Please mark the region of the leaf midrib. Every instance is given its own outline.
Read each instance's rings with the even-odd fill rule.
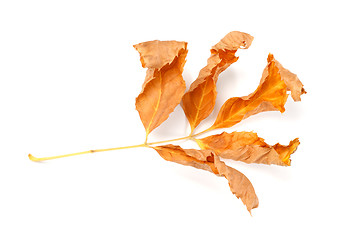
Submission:
[[[220,126],[222,122],[226,122],[229,121],[229,120],[234,118],[234,116],[237,116],[251,105],[257,101],[262,98],[262,96],[266,95],[274,90],[278,87],[283,83],[285,84],[283,80],[281,80],[280,79],[279,84],[275,85],[274,87],[270,88],[261,95],[255,99],[255,100],[250,103],[245,107],[241,109],[234,114],[233,114],[227,119],[216,125],[213,125],[211,128],[215,129],[219,127]],[[216,120],[217,122],[217,119]]]
[[[197,112],[196,112],[194,120],[192,126],[192,133],[193,131],[196,127],[195,124],[196,126],[197,118],[198,118],[202,103],[204,99],[206,86],[207,84],[207,80],[206,82],[205,80],[204,85],[202,92],[202,97],[201,97],[197,108]]]
[[[159,91],[159,95],[154,111],[149,123],[146,130],[146,135],[148,136],[150,132],[149,130],[152,124],[157,112],[159,108],[162,92],[162,79],[161,72],[159,72],[159,83],[160,81],[159,85],[160,85]]]

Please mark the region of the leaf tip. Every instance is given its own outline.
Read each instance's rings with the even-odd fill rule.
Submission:
[[[256,208],[258,208],[259,204],[259,199],[256,197],[258,196],[256,196],[251,204],[246,203],[242,200],[244,199],[241,199],[243,203],[246,207],[248,212],[249,212],[251,216],[252,218],[252,213],[251,211]]]
[[[284,146],[279,144],[277,144],[275,150],[280,154],[282,162],[287,166],[291,166],[291,161],[290,157],[297,149],[300,143],[299,138],[295,138],[294,140],[291,140],[288,146]]]
[[[271,53],[269,53],[268,56],[267,61],[270,62],[274,59],[274,55]]]

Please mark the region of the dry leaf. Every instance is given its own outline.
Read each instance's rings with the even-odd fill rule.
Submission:
[[[258,207],[259,203],[258,199],[252,184],[248,178],[245,175],[233,168],[228,166],[218,158],[215,158],[215,166],[219,172],[219,174],[224,176],[228,181],[231,190],[233,194],[235,194],[238,199],[239,197],[247,208],[247,209],[251,214],[251,210]]]
[[[175,162],[183,165],[190,166],[200,169],[206,170],[216,174],[218,174],[218,172],[214,165],[214,158],[218,156],[216,156],[209,150],[182,149],[180,146],[168,144],[168,145],[159,146],[153,147],[165,160]]]
[[[277,111],[284,112],[285,110],[284,106],[288,96],[287,91],[291,91],[292,96],[295,101],[300,101],[300,95],[306,93],[301,82],[299,80],[296,75],[283,68],[281,64],[275,60],[272,54],[269,54],[268,59],[268,64],[263,73],[262,78],[258,87],[254,92],[247,96],[243,97],[234,97],[226,101],[220,110],[216,120],[212,127],[209,129],[225,128],[233,126],[249,116],[266,111]]]
[[[297,75],[284,68],[273,56],[274,55],[270,54],[269,53],[268,62],[273,61],[275,62],[276,66],[279,70],[280,76],[281,74],[281,78],[285,83],[287,88],[288,89],[286,90],[291,92],[291,97],[292,97],[294,101],[301,101],[301,95],[306,93],[305,88],[304,90],[303,85],[297,76]],[[268,76],[268,65],[267,65],[264,70],[262,75],[261,82]]]
[[[240,161],[247,163],[251,163],[272,164],[284,166],[290,166],[291,162],[290,156],[297,148],[299,144],[298,138],[291,141],[287,147],[278,143],[272,146],[265,143],[264,139],[257,136],[257,134],[252,132],[235,132],[229,133],[223,132],[223,133],[206,137],[207,138],[197,139],[195,140],[202,149],[208,149],[214,151],[218,155],[223,158],[235,160]]]
[[[248,211],[251,212],[252,209],[258,207],[258,199],[251,183],[242,173],[228,166],[223,162],[212,151],[206,150],[187,149],[183,149],[179,146],[171,145],[165,145],[163,146],[152,147],[160,154],[161,158],[162,157],[166,160],[193,167],[200,169],[206,170],[212,172],[218,176],[224,176],[228,180],[231,191],[236,195],[236,197],[241,199],[246,206]]]
[[[186,87],[182,75],[184,65],[187,52],[187,42],[167,41],[156,41],[145,42],[133,46],[140,54],[140,59],[143,67],[148,68],[145,80],[140,94],[136,99],[136,107],[146,131],[146,138],[151,131],[157,127],[168,118],[170,114],[180,102]]]
[[[198,77],[191,85],[189,91],[184,95],[185,83],[182,77],[183,68],[185,64],[187,52],[187,43],[174,41],[151,41],[133,45],[140,55],[140,60],[144,68],[148,68],[141,92],[136,99],[136,107],[146,131],[145,143],[129,146],[91,150],[49,157],[37,158],[29,154],[30,159],[35,162],[91,153],[142,147],[153,148],[166,160],[208,171],[218,176],[224,176],[228,180],[231,191],[245,204],[249,212],[259,204],[255,191],[250,181],[241,173],[225,164],[220,157],[251,163],[273,164],[285,166],[290,166],[290,156],[297,148],[299,144],[298,138],[294,139],[286,146],[279,144],[269,145],[254,132],[242,132],[224,133],[199,139],[195,139],[196,136],[214,129],[230,127],[250,116],[260,112],[278,110],[282,112],[288,96],[287,91],[291,91],[292,98],[296,101],[301,101],[300,96],[306,92],[297,76],[286,69],[269,53],[267,67],[265,68],[258,88],[248,96],[232,98],[225,102],[220,111],[214,124],[208,129],[202,132],[193,134],[194,129],[213,111],[216,97],[216,84],[220,73],[239,59],[234,55],[239,48],[247,48],[251,45],[253,37],[245,33],[235,31],[229,33],[211,49],[211,55],[207,62],[207,66],[201,70]],[[182,107],[191,126],[191,134],[185,137],[149,143],[147,140],[150,133],[169,117],[182,98]],[[194,140],[198,143],[202,150],[190,149],[183,149],[179,146],[167,145],[152,147],[157,144],[185,139]]]
[[[210,115],[214,107],[217,93],[216,90],[216,84],[219,74],[229,67],[233,63],[239,59],[234,55],[239,48],[249,48],[254,38],[248,34],[236,31],[228,33],[219,43],[211,48],[211,55],[208,60],[207,64],[208,65],[201,70],[197,79],[192,83],[188,92],[183,96],[182,103],[182,107],[189,121],[191,128],[191,133],[198,126],[201,121]]]

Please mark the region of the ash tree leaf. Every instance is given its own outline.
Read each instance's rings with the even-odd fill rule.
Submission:
[[[173,112],[175,108],[180,102],[186,88],[186,86],[182,76],[183,68],[186,61],[185,59],[187,54],[187,42],[167,41],[160,41],[156,40],[135,45],[133,46],[139,53],[142,66],[147,69],[146,77],[142,87],[142,91],[136,99],[136,108],[139,113],[142,122],[146,131],[146,139],[150,133],[170,116],[168,115]]]
[[[197,79],[191,84],[190,88],[183,97],[181,105],[190,124],[192,133],[201,121],[210,115],[214,108],[217,93],[216,88],[216,84],[220,73],[227,69],[230,65],[239,59],[235,55],[236,51],[240,48],[248,49],[253,41],[253,37],[243,32],[234,31],[229,33],[218,43],[212,47],[210,56],[205,67],[201,70]]]
[[[219,158],[213,151],[207,150],[183,149],[179,146],[169,144],[167,145],[153,147],[159,154],[163,158],[168,161],[175,162],[184,165],[193,167],[211,172],[218,176],[224,176],[228,181],[231,190],[234,195],[238,198],[240,198],[251,214],[251,209],[258,207],[259,202],[257,196],[253,187],[249,179],[245,175],[238,171],[228,166],[222,161]]]
[[[299,144],[298,137],[286,145],[277,144],[273,145],[268,144],[254,132],[236,132],[219,134],[199,139],[194,137],[211,130],[230,127],[255,114],[266,111],[276,111],[284,112],[284,106],[290,90],[293,101],[301,101],[301,95],[306,93],[301,82],[296,75],[286,69],[270,54],[259,85],[255,91],[247,96],[231,98],[223,104],[213,125],[204,131],[193,134],[195,128],[213,111],[217,92],[216,85],[219,74],[239,59],[234,55],[240,48],[245,49],[249,48],[253,40],[252,36],[242,32],[235,31],[229,33],[211,49],[211,55],[208,59],[207,64],[200,72],[198,77],[191,85],[189,90],[184,94],[186,87],[182,76],[187,54],[187,43],[175,41],[148,41],[133,46],[139,52],[142,65],[147,71],[141,92],[136,99],[135,105],[145,129],[146,135],[145,143],[137,145],[91,150],[48,157],[37,158],[29,154],[29,159],[36,162],[91,153],[143,147],[153,148],[165,160],[208,171],[216,175],[225,177],[228,181],[232,193],[243,202],[249,212],[258,206],[259,202],[254,189],[250,181],[245,175],[221,161],[219,157],[241,161],[247,163],[272,164],[284,166],[290,166],[291,161],[290,155],[295,152]],[[191,127],[191,132],[188,136],[174,139],[148,143],[148,135],[167,119],[181,101],[183,109]],[[184,149],[176,145],[170,145],[155,146],[156,144],[188,139],[196,141],[202,150],[190,149]]]
[[[300,143],[297,137],[286,146],[278,143],[272,146],[266,143],[263,138],[258,137],[257,133],[249,132],[236,132],[228,133],[224,132],[220,134],[213,135],[200,139],[196,139],[196,141],[201,148],[211,150],[221,157],[247,163],[269,164],[267,165],[273,164],[283,166],[290,166],[291,162],[290,155],[295,152]]]
[[[254,92],[247,96],[243,97],[236,97],[228,99],[222,106],[214,123],[209,129],[210,130],[220,128],[228,128],[255,114],[266,111],[280,111],[282,114],[285,110],[284,106],[288,96],[287,91],[291,91],[291,95],[295,101],[301,101],[300,96],[306,92],[303,87],[303,85],[300,81],[297,76],[286,69],[277,61],[275,59],[272,54],[269,54],[267,67],[263,70],[262,78],[258,87]]]

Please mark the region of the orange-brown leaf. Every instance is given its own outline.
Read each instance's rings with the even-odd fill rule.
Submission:
[[[287,88],[288,89],[286,90],[291,92],[291,97],[292,97],[294,101],[301,101],[301,95],[306,93],[302,83],[297,76],[297,75],[284,68],[273,56],[274,55],[270,54],[269,57],[268,61],[274,61],[276,65],[276,66],[279,70],[280,76],[281,74],[281,78],[285,83]],[[264,70],[262,75],[261,82],[268,76],[268,65],[267,65]]]
[[[300,101],[300,95],[307,92],[303,89],[303,85],[299,80],[296,75],[284,68],[282,66],[279,62],[275,60],[272,54],[269,54],[268,59],[268,64],[263,73],[262,78],[258,87],[254,92],[247,96],[243,97],[234,97],[226,101],[220,110],[216,120],[212,127],[209,129],[225,128],[230,127],[238,123],[244,119],[255,114],[266,111],[277,111],[284,112],[285,110],[284,106],[288,96],[287,91],[291,91],[291,95],[295,101]]]
[[[241,199],[244,204],[247,208],[247,209],[251,214],[251,210],[258,207],[259,203],[259,201],[256,194],[252,184],[248,178],[245,175],[233,168],[228,166],[218,158],[215,158],[215,166],[219,172],[219,174],[224,176],[228,181],[230,188],[232,192],[236,197]]]
[[[223,132],[223,133],[206,137],[201,139],[196,139],[196,141],[202,149],[208,149],[214,151],[218,155],[224,158],[240,161],[247,163],[251,163],[272,164],[284,166],[290,166],[291,162],[290,156],[297,148],[299,144],[298,138],[290,141],[289,145],[285,146],[278,143],[272,146],[266,143],[263,138],[258,137],[256,133],[250,132],[235,132],[229,133]]]
[[[141,43],[134,46],[136,50],[140,53],[140,59],[143,67],[148,68],[145,80],[143,84],[142,91],[136,99],[136,108],[139,113],[142,122],[145,128],[147,137],[151,131],[157,127],[168,118],[170,114],[180,102],[186,87],[182,75],[184,65],[187,52],[187,42],[167,41],[160,41],[159,40]]]
[[[183,150],[180,146],[168,144],[168,145],[159,146],[153,147],[160,155],[164,160],[175,162],[183,165],[190,166],[200,169],[206,170],[216,174],[218,174],[218,172],[214,165],[214,158],[218,157],[209,150],[184,149]]]
[[[201,121],[210,115],[214,107],[217,93],[216,90],[216,84],[219,74],[229,67],[233,63],[239,59],[234,55],[239,48],[243,48],[247,49],[251,44],[253,37],[245,33],[235,31],[228,34],[218,43],[211,48],[211,55],[208,60],[207,65],[200,72],[198,77],[191,85],[189,91],[184,94],[182,101],[182,107],[189,122],[191,127],[191,132],[198,126]]]
[[[219,157],[209,150],[183,149],[181,147],[174,145],[165,145],[163,146],[152,147],[160,154],[161,158],[162,157],[166,160],[193,167],[209,171],[219,176],[223,176],[228,179],[229,184],[231,192],[236,195],[236,197],[241,199],[246,206],[249,212],[254,208],[258,207],[258,199],[251,183],[242,173],[226,165],[224,162],[220,161]]]

